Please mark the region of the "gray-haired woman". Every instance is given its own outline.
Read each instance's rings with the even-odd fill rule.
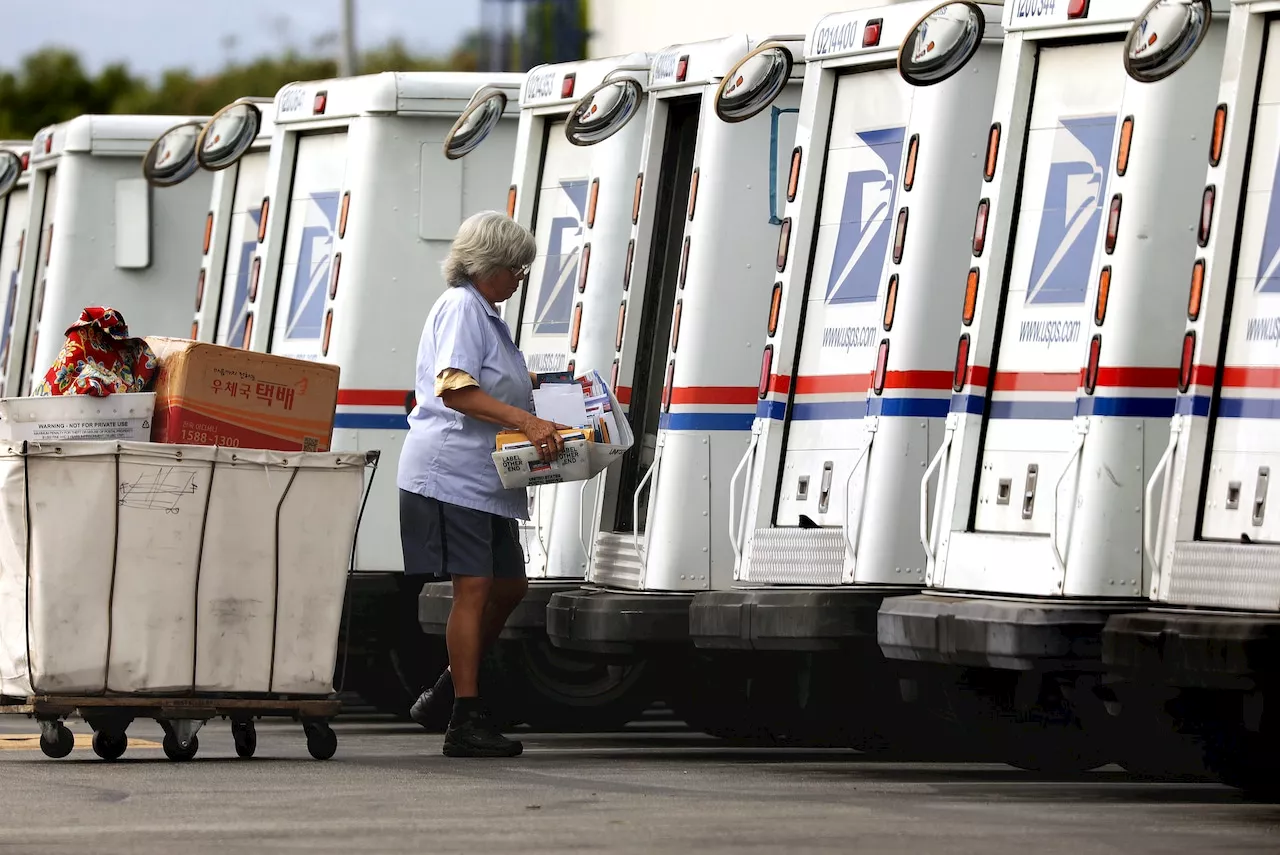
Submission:
[[[451,701],[453,709],[443,748],[447,756],[514,756],[522,752],[521,744],[501,735],[479,700],[477,676],[484,649],[494,642],[512,611],[528,590],[516,519],[529,519],[525,490],[503,488],[491,458],[499,428],[521,430],[548,461],[564,450],[558,425],[532,416],[532,377],[496,307],[515,293],[537,253],[532,233],[503,214],[491,211],[473,215],[460,226],[442,270],[449,287],[429,313],[417,352],[416,399],[399,465],[401,535],[406,573],[451,578],[454,594],[446,634],[450,665],[433,688],[423,693],[409,714],[425,727]]]

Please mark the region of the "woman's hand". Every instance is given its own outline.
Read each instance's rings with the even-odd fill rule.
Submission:
[[[569,429],[565,426],[541,419],[529,414],[520,428],[521,432],[529,439],[537,451],[541,460],[548,462],[555,460],[564,449],[564,439],[557,431]]]

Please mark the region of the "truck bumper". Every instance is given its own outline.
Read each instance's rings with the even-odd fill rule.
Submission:
[[[867,586],[838,588],[765,588],[704,592],[694,597],[689,616],[689,634],[696,646],[705,649],[736,650],[818,651],[838,650],[875,642],[877,637],[877,614],[886,598],[904,594],[901,588]]]
[[[646,647],[689,643],[689,612],[694,593],[661,593],[627,592],[598,589],[584,589],[557,593],[551,597],[546,609],[546,631],[553,645],[570,650],[606,654],[632,655]]]
[[[1103,633],[1102,658],[1109,673],[1119,678],[1182,688],[1252,689],[1280,666],[1280,615],[1261,615],[1245,613],[1213,613],[1171,609],[1153,609],[1148,611],[1115,615],[1108,621]]]
[[[545,636],[547,624],[547,606],[552,597],[558,593],[575,591],[581,588],[583,581],[572,579],[530,579],[528,593],[524,599],[513,611],[500,634],[500,638],[510,640],[535,638]],[[444,636],[453,599],[452,582],[432,582],[423,586],[418,602],[418,619],[423,631],[430,635]]]

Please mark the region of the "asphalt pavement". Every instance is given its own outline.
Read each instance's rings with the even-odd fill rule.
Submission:
[[[211,721],[200,734],[200,754],[188,763],[170,763],[160,749],[161,730],[150,722],[135,723],[126,757],[110,765],[92,755],[83,723],[71,723],[81,738],[69,758],[51,760],[38,751],[34,722],[11,717],[0,721],[0,852],[168,855],[251,853],[402,853],[731,852],[979,853],[983,855],[1072,853],[1272,853],[1280,851],[1280,806],[1252,803],[1232,789],[1209,783],[1150,783],[1111,767],[1072,779],[1032,774],[999,765],[899,763],[843,751],[738,748],[658,723],[610,735],[522,735],[525,756],[510,760],[455,760],[440,755],[441,737],[401,724],[369,718],[340,722],[338,755],[325,763],[309,758],[300,726],[286,723],[259,724],[258,757],[238,760],[225,722]]]

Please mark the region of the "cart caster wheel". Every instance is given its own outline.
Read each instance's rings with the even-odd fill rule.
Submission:
[[[233,722],[231,728],[237,756],[244,759],[252,758],[256,752],[257,740],[255,724],[251,721],[244,722]]]
[[[119,759],[126,751],[128,744],[127,734],[123,733],[116,733],[100,730],[94,733],[92,740],[92,747],[95,754],[100,758],[107,761],[114,761]]]
[[[59,759],[66,757],[71,753],[74,747],[74,735],[62,722],[42,722],[42,731],[39,742],[42,752],[50,758]]]
[[[312,757],[318,760],[327,760],[333,757],[337,748],[337,736],[327,722],[311,722],[304,724],[308,750]]]
[[[165,754],[171,761],[180,762],[189,761],[195,757],[199,748],[198,737],[192,736],[188,745],[184,748],[180,745],[176,737],[170,734],[165,734],[162,745]]]

